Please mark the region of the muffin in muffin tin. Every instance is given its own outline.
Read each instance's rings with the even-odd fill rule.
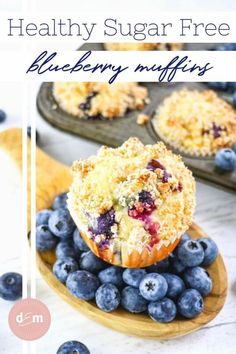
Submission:
[[[182,49],[182,43],[144,43],[146,42],[141,43],[135,42],[131,42],[133,43],[104,43],[104,46],[106,50],[117,51],[141,51],[158,50],[177,51]]]
[[[167,150],[163,143],[145,146],[136,138],[130,138],[120,147],[115,149],[104,146],[98,152],[97,156],[92,156],[86,160],[75,161],[72,168],[73,180],[68,197],[68,208],[85,241],[93,252],[107,262],[125,267],[144,267],[163,259],[175,248],[181,236],[188,228],[192,221],[195,202],[195,183],[191,173],[185,166],[180,157]]]
[[[154,128],[161,139],[168,144],[182,152],[194,156],[213,156],[220,148],[231,147],[236,140],[236,112],[232,106],[219,97],[211,90],[206,90],[202,91],[183,89],[182,90],[173,92],[171,95],[164,99],[163,103],[159,106],[154,117],[153,122]]]
[[[60,108],[66,112],[79,118],[96,119],[111,119],[124,116],[127,111],[134,110],[140,110],[144,108],[145,104],[149,103],[147,88],[136,83],[115,83],[111,85],[107,83],[93,82],[55,82],[53,85],[53,95]]]

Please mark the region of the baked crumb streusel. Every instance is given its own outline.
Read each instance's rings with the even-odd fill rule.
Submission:
[[[154,258],[153,263],[157,260],[159,250],[163,245],[167,247],[175,242],[188,228],[192,221],[195,199],[195,183],[191,173],[185,166],[180,157],[167,150],[163,143],[145,146],[136,138],[131,138],[120,147],[115,149],[104,146],[98,152],[97,156],[93,156],[86,160],[80,160],[75,162],[72,169],[73,181],[69,194],[68,205],[72,216],[83,236],[93,243],[98,255],[107,250],[111,253],[115,264],[124,264],[125,256],[134,252],[152,254]],[[145,263],[145,257],[141,260]]]
[[[57,82],[53,84],[53,94],[55,99],[61,108],[67,112],[79,118],[96,119],[110,119],[124,116],[128,110],[143,109],[146,103],[148,103],[148,93],[147,88],[136,83],[117,83],[110,85],[108,83],[84,82]]]
[[[139,115],[138,113],[137,120],[137,124],[139,125],[143,125],[147,124],[150,120],[150,116],[146,114],[140,113]]]
[[[109,50],[118,51],[139,51],[160,50],[164,50],[177,51],[182,49],[182,43],[139,43],[135,42],[133,43],[104,43],[104,45],[105,49]]]
[[[154,118],[154,126],[158,134],[163,140],[179,150],[192,155],[210,156],[215,154],[220,148],[227,147],[231,147],[236,140],[236,112],[232,106],[219,97],[211,90],[206,90],[202,91],[182,89],[180,92],[173,92],[170,96],[165,99],[158,109]]]

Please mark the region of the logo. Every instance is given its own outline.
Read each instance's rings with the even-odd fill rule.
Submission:
[[[36,299],[28,298],[19,301],[13,306],[9,314],[8,323],[9,321],[9,326],[14,335],[21,339],[30,341],[38,339],[42,337],[48,330],[50,326],[51,320],[50,313],[46,305]]]

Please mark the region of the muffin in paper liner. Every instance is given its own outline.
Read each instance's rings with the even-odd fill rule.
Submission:
[[[219,97],[214,91],[210,90],[199,91],[197,90],[189,90],[185,88],[181,90],[173,92],[170,96],[166,97],[163,102],[158,108],[152,122],[155,130],[159,137],[166,143],[182,153],[197,157],[212,157],[219,149],[231,147],[236,141],[236,111],[231,105]]]
[[[156,50],[177,51],[182,49],[183,45],[182,43],[151,43],[141,42],[143,43],[137,42],[128,43],[130,42],[125,42],[123,43],[104,43],[104,47],[106,50],[117,51],[143,51]]]
[[[86,160],[75,161],[72,168],[73,180],[68,197],[68,208],[83,238],[93,252],[99,257],[109,263],[125,267],[135,268],[148,266],[167,257],[177,245],[182,234],[188,229],[192,222],[195,203],[195,182],[190,171],[185,166],[180,157],[167,150],[163,143],[145,146],[136,138],[129,138],[121,147],[114,149],[103,146],[98,152],[97,156],[92,156]]]

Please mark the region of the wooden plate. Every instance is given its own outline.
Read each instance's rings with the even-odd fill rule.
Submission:
[[[120,146],[126,140],[131,136],[137,136],[144,144],[155,143],[160,139],[153,127],[151,122],[144,126],[140,126],[136,122],[139,111],[133,111],[127,114],[122,118],[115,119],[111,121],[90,121],[76,118],[62,110],[57,104],[52,94],[52,83],[43,83],[39,91],[37,98],[37,106],[40,114],[45,120],[55,127],[67,132],[81,136],[94,141],[114,147]],[[185,155],[180,153],[183,157],[184,161],[193,172],[197,176],[231,189],[236,190],[236,170],[226,173],[222,173],[216,169],[212,158],[198,158]],[[202,83],[159,83],[154,82],[150,83],[141,83],[148,88],[150,99],[150,104],[146,106],[142,112],[147,114],[152,117],[156,109],[166,96],[170,95],[175,90],[179,90],[184,87],[201,90],[206,89],[206,85]],[[102,43],[86,43],[79,50],[104,50]],[[185,49],[190,50],[210,49],[213,45],[205,44],[186,44]],[[223,94],[222,98],[229,100],[230,96]],[[175,150],[172,146],[171,150]]]
[[[192,320],[177,319],[168,324],[162,324],[152,321],[147,315],[141,314],[131,314],[121,309],[119,309],[111,313],[106,313],[99,310],[93,302],[88,302],[80,300],[71,295],[64,285],[57,280],[52,272],[52,266],[55,260],[55,256],[54,252],[37,252],[37,263],[41,274],[54,291],[77,310],[94,320],[112,329],[131,335],[162,340],[169,339],[185,335],[198,329],[205,325],[215,317],[223,307],[225,301],[227,290],[227,276],[225,267],[221,254],[217,259],[208,269],[213,281],[213,290],[211,294],[205,298],[204,302],[205,306],[204,312],[196,318]],[[55,196],[62,192],[67,190],[71,182],[71,178],[68,167],[57,162],[37,148],[37,210],[50,207]],[[4,148],[12,157],[16,161],[19,169],[21,165],[21,158],[19,154],[21,150],[21,131],[18,129],[12,129],[0,134],[0,148]],[[193,224],[189,230],[190,237],[197,238],[207,236],[199,226]],[[28,215],[30,221],[30,202]]]

